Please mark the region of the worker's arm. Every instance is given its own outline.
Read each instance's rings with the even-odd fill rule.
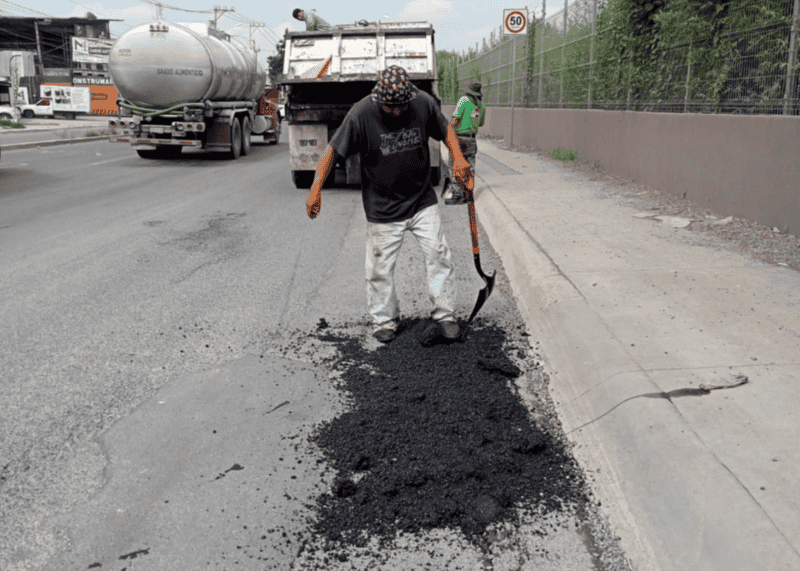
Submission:
[[[472,187],[472,173],[469,164],[463,156],[458,139],[455,133],[454,128],[457,123],[458,119],[454,118],[452,123],[448,125],[447,134],[445,141],[445,145],[453,158],[453,170],[452,177],[462,186]]]
[[[336,149],[328,145],[318,165],[307,202],[307,214],[312,220],[318,215],[321,209],[321,190],[324,183],[333,169],[336,158]]]

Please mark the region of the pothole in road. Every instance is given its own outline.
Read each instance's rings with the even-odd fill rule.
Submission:
[[[329,362],[350,402],[348,411],[317,428],[310,439],[338,475],[330,491],[317,498],[313,531],[330,548],[345,546],[364,547],[373,540],[390,541],[399,534],[412,534],[444,529],[456,530],[478,547],[485,546],[487,528],[517,523],[520,508],[547,514],[587,503],[586,486],[579,469],[563,442],[534,423],[512,380],[519,372],[508,355],[519,348],[509,344],[505,331],[493,324],[474,328],[461,343],[423,347],[419,342],[429,321],[413,319],[401,321],[398,337],[391,343],[372,350],[358,337],[330,329],[317,330],[315,337],[336,347],[338,355]]]

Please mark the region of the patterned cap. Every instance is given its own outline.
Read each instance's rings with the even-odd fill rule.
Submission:
[[[372,91],[372,99],[378,103],[390,105],[399,105],[407,103],[413,99],[418,95],[417,89],[412,83],[405,69],[396,65],[392,65],[387,68],[378,74],[378,79],[375,86]]]

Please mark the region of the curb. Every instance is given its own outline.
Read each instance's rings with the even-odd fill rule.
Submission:
[[[109,135],[103,135],[101,136],[76,138],[70,139],[64,139],[33,142],[4,145],[0,145],[0,148],[6,151],[15,150],[34,148],[46,146],[54,146],[59,145],[94,141],[108,139]]]
[[[633,567],[641,571],[662,571],[700,568],[712,570],[769,568],[789,569],[795,560],[789,543],[757,501],[724,462],[711,450],[674,404],[664,398],[637,399],[636,406],[617,407],[637,397],[662,394],[650,371],[640,366],[598,312],[523,224],[526,208],[518,178],[491,174],[481,178],[486,187],[476,200],[480,221],[505,268],[513,293],[529,332],[541,342],[542,357],[551,379],[549,393],[576,458],[589,477],[589,483]],[[735,525],[730,518],[733,513],[746,525]]]
[[[494,191],[495,183],[487,181],[479,176],[486,186],[476,204],[480,205],[479,221],[488,235],[490,244],[503,261],[512,291],[529,332],[537,338],[549,341],[541,346],[541,355],[551,378],[550,395],[565,430],[583,423],[583,418],[595,416],[590,404],[584,402],[581,410],[566,405],[581,391],[574,372],[563,366],[575,344],[568,331],[571,319],[565,318],[566,312],[581,315],[574,321],[582,321],[593,316],[581,293],[561,271],[537,241],[522,225]],[[590,486],[603,505],[613,531],[621,536],[621,545],[627,559],[642,571],[660,571],[662,568],[649,542],[638,525],[620,484],[617,473],[600,437],[592,431],[585,431],[570,439],[579,446],[573,452],[584,470],[592,470],[594,482]]]

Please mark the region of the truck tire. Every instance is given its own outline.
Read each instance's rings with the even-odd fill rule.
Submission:
[[[68,112],[64,115],[67,120],[75,120],[76,116],[76,114],[72,112]]]
[[[312,184],[314,179],[315,171],[301,170],[303,171],[292,171],[292,175],[293,181],[297,189],[309,189]]]
[[[0,119],[10,121],[14,120],[13,119],[13,118],[10,114],[6,113],[0,113]]]
[[[27,109],[22,112],[22,117],[28,119],[35,117],[35,112],[29,109]]]
[[[241,149],[241,154],[245,156],[250,154],[251,150],[251,121],[249,117],[245,116],[242,120],[242,133],[241,138],[242,142]]]
[[[238,118],[234,118],[231,127],[231,148],[228,154],[228,158],[235,160],[241,156],[242,146],[242,134],[240,122]]]
[[[274,138],[272,142],[273,144],[278,145],[279,143],[280,136],[281,124],[280,120],[278,119],[275,126],[274,133]]]

